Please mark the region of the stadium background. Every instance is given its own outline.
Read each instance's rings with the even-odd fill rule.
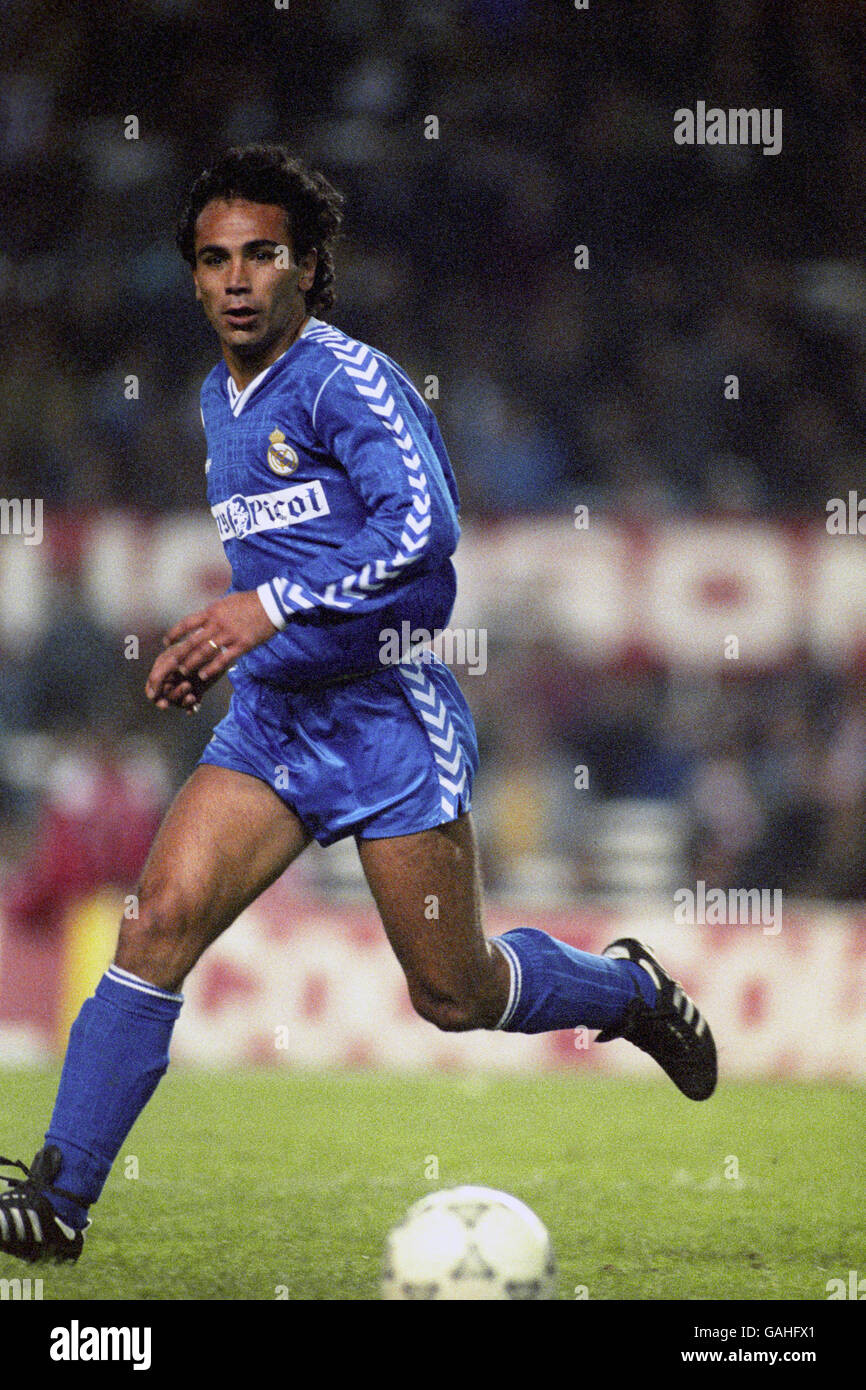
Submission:
[[[280,139],[327,173],[348,197],[334,322],[392,355],[432,397],[463,493],[462,589],[454,625],[485,635],[485,663],[456,669],[478,722],[483,762],[475,798],[493,930],[532,920],[595,950],[624,926],[655,942],[715,1023],[728,1076],[860,1079],[866,1074],[866,634],[862,537],[828,532],[827,503],[863,486],[866,472],[866,280],[862,235],[866,156],[861,6],[839,3],[574,5],[508,0],[247,4],[178,0],[48,7],[6,0],[0,79],[0,317],[6,349],[0,396],[0,495],[45,501],[44,543],[0,538],[0,1062],[24,1064],[56,1058],[79,1001],[98,976],[156,822],[225,707],[225,692],[211,692],[197,720],[155,713],[141,687],[165,626],[226,584],[216,529],[206,511],[197,389],[216,356],[172,240],[172,221],[186,184],[225,143]],[[193,974],[177,1042],[178,1061],[325,1068],[653,1070],[624,1046],[593,1048],[580,1038],[446,1037],[413,1016],[362,886],[351,845],[309,852]],[[695,103],[783,109],[783,151],[673,145],[673,111]],[[695,884],[782,891],[783,924],[677,925],[673,894]]]

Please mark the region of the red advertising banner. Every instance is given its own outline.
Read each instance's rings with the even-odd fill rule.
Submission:
[[[452,627],[489,629],[492,640],[525,634],[529,615],[534,635],[553,639],[588,662],[614,662],[637,653],[656,663],[695,669],[773,667],[806,650],[831,664],[850,663],[866,657],[866,544],[862,535],[830,532],[822,519],[807,527],[742,519],[686,519],[668,522],[624,523],[601,517],[567,515],[517,523],[466,527],[456,557],[460,586]],[[197,512],[147,520],[129,513],[99,513],[84,518],[48,517],[42,545],[8,544],[0,549],[0,643],[13,647],[30,642],[48,618],[52,576],[59,571],[76,582],[91,612],[102,623],[123,633],[160,629],[226,589],[229,575],[212,518]]]
[[[646,1057],[622,1041],[598,1046],[584,1029],[530,1037],[489,1032],[443,1033],[417,1016],[373,908],[334,906],[297,895],[289,876],[266,893],[205,955],[184,986],[185,1002],[174,1036],[173,1058],[180,1065],[258,1065],[313,1068],[373,1067],[396,1071],[442,1069],[466,1072],[531,1072],[553,1067],[653,1076],[660,1073]],[[533,925],[589,951],[599,951],[616,935],[635,934],[649,944],[709,1017],[719,1046],[721,1076],[866,1079],[866,913],[862,910],[786,904],[785,913],[770,924],[689,925],[671,902],[658,902],[633,909],[520,910],[503,906],[489,909],[487,927],[491,936],[518,926]],[[111,954],[120,900],[101,893],[74,907],[64,930],[49,938],[0,926],[0,1065],[57,1055],[79,1002],[92,990]]]

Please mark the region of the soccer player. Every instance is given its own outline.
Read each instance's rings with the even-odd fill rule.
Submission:
[[[486,940],[469,798],[478,754],[470,712],[448,667],[407,653],[391,665],[382,660],[384,630],[447,627],[455,595],[458,495],[448,456],[432,412],[403,371],[384,353],[350,337],[321,318],[334,304],[333,244],[342,220],[342,198],[326,180],[274,145],[231,149],[195,182],[179,225],[178,246],[191,268],[196,295],[220,342],[223,360],[204,381],[200,403],[207,442],[206,495],[233,571],[230,592],[172,627],[147,679],[146,693],[158,709],[195,710],[205,690],[231,671],[232,704],[158,831],[138,887],[139,917],[122,923],[114,960],[73,1025],[46,1142],[23,1172],[0,1197],[0,1249],[27,1259],[77,1260],[89,1215],[126,1136],[166,1069],[184,979],[206,948],[316,839],[324,845],[354,835],[365,875],[418,1013],[443,1030],[494,1029],[530,1033],[586,1026],[607,1040],[623,1036],[653,1056],[687,1097],[705,1099],[716,1084],[716,1053],[710,1030],[697,1008],[643,945],[627,937],[594,956],[526,927]],[[436,920],[424,913],[431,894],[439,900]]]

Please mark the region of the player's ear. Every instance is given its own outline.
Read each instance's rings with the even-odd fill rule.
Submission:
[[[197,274],[195,270],[192,271],[192,276],[195,288],[195,296],[197,300],[201,301],[201,294]]]
[[[317,261],[317,251],[312,247],[301,259],[300,264],[300,272],[298,284],[299,289],[304,290],[309,290],[312,286],[314,280]]]

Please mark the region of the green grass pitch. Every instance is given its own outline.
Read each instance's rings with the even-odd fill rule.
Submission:
[[[866,1270],[864,1187],[866,1120],[863,1091],[840,1084],[725,1083],[706,1104],[689,1103],[668,1084],[552,1074],[531,1078],[282,1073],[273,1070],[209,1073],[176,1071],[167,1076],[120,1152],[78,1265],[28,1267],[0,1256],[0,1278],[41,1275],[44,1299],[364,1300],[376,1298],[383,1236],[411,1202],[434,1188],[470,1182],[506,1189],[531,1204],[548,1226],[558,1254],[560,1298],[619,1299],[826,1299],[827,1280]],[[10,1157],[30,1160],[41,1139],[57,1083],[56,1072],[0,1072],[0,1149]]]

